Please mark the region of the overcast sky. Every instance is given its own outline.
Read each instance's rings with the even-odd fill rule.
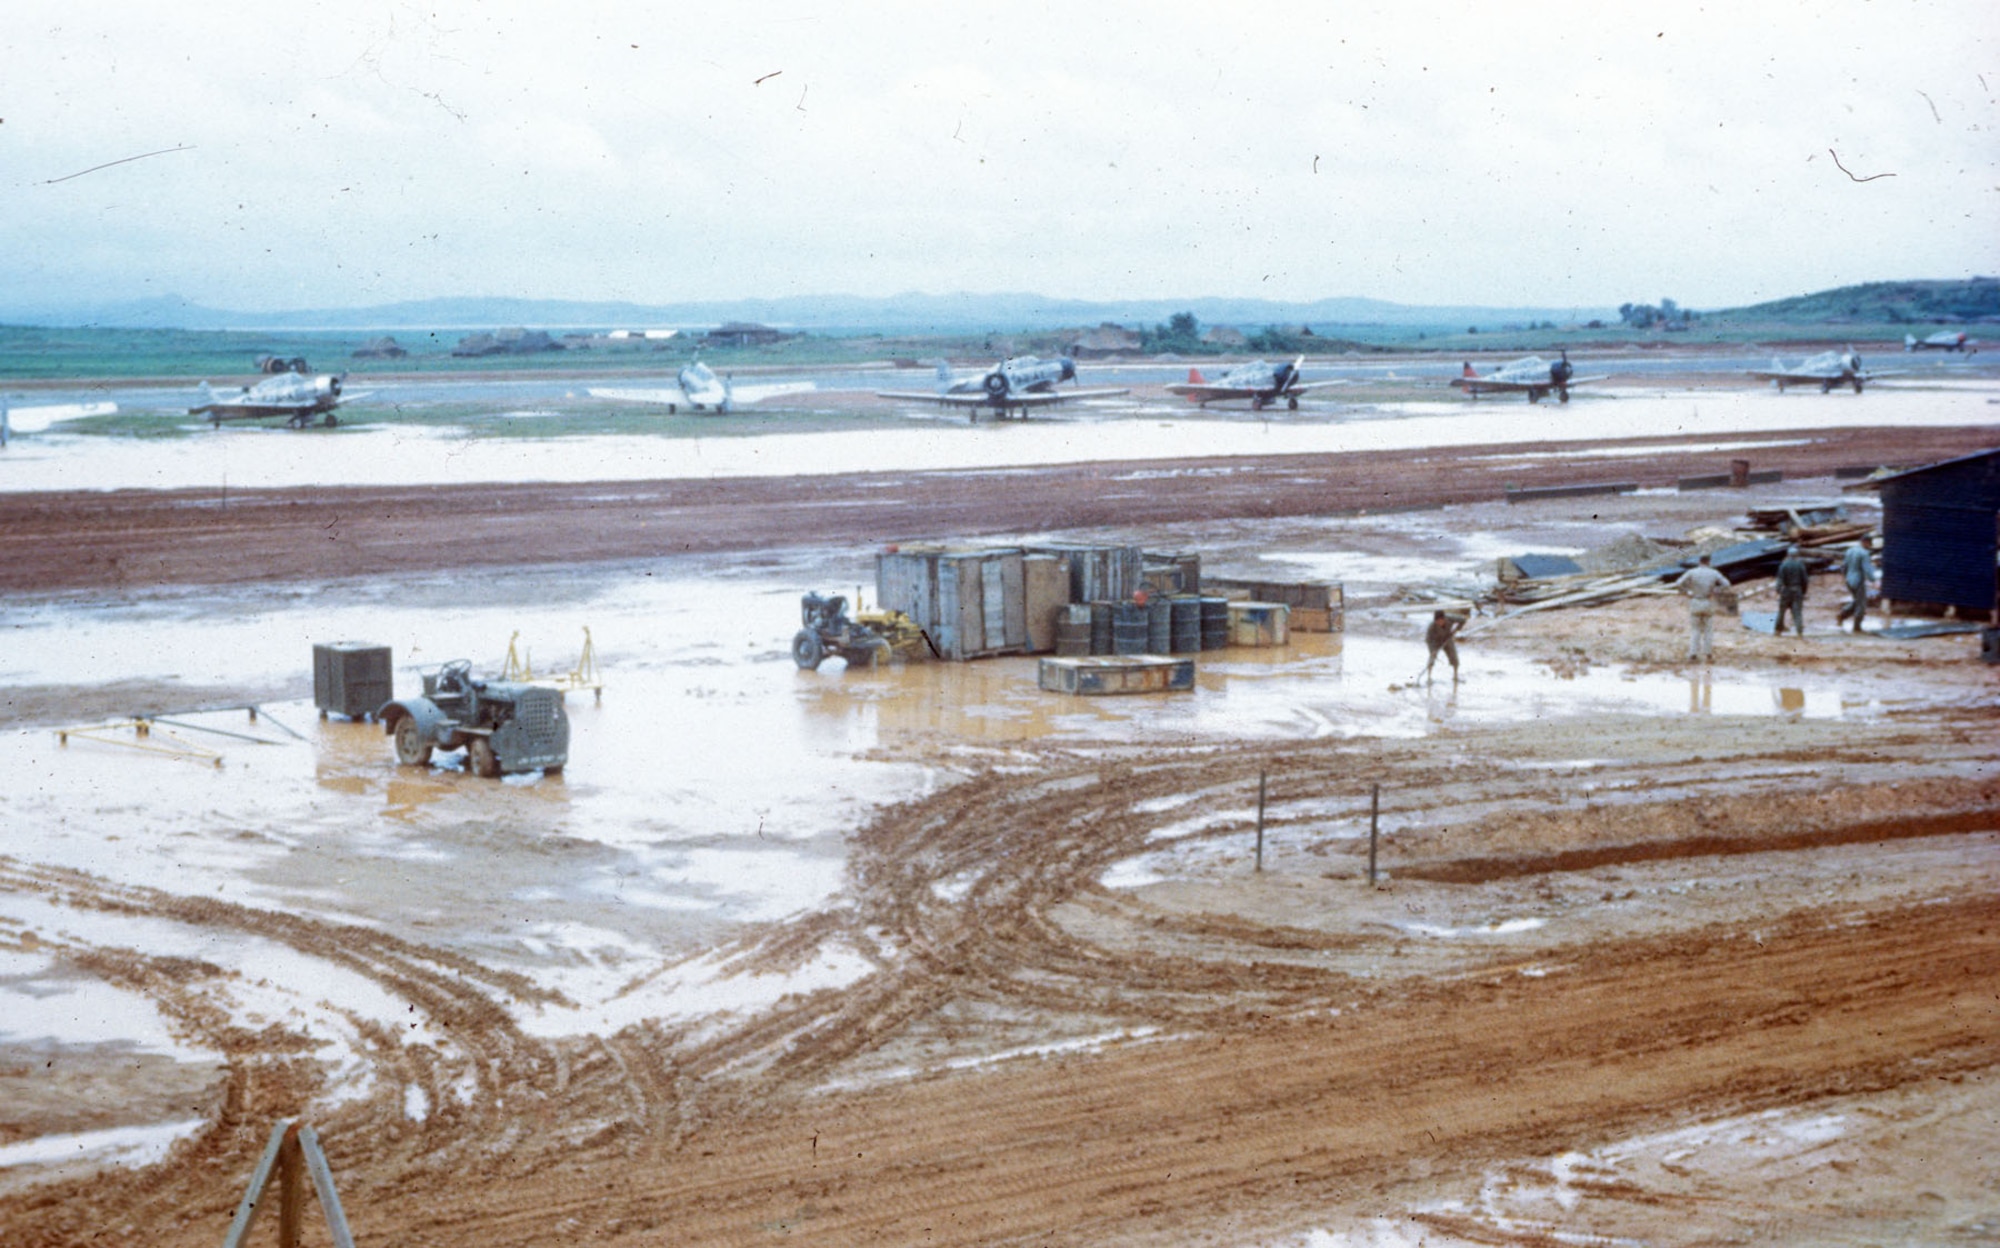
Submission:
[[[832,292],[1023,291],[1082,298],[1361,295],[1398,301],[1584,307],[1671,296],[1696,308],[1735,305],[1864,280],[2000,273],[2000,16],[1991,0],[1578,4],[1003,4],[302,2],[202,6],[14,0],[0,7],[0,298],[11,305],[178,294],[211,306],[263,311],[464,295],[662,301]]]

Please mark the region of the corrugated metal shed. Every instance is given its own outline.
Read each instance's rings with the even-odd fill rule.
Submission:
[[[1996,564],[2000,564],[2000,448],[1878,478],[1870,484],[1882,495],[1883,597],[1899,602],[1936,604],[1985,611],[1996,606]]]

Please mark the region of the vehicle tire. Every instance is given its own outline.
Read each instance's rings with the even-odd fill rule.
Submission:
[[[797,666],[802,670],[816,670],[825,657],[825,651],[822,641],[815,631],[808,629],[801,629],[795,636],[792,643],[792,655]]]
[[[399,763],[412,766],[427,766],[432,758],[433,746],[423,738],[414,716],[404,715],[397,721],[394,731],[395,750]]]
[[[337,417],[331,410],[324,414],[322,423],[323,427],[330,428],[336,427],[338,423]]]
[[[294,357],[289,362],[289,368],[292,373],[304,375],[310,371],[308,363],[303,357]]]
[[[1287,399],[1287,406],[1288,410],[1293,411],[1299,410],[1299,401],[1295,396]]]
[[[501,774],[500,763],[493,749],[490,739],[484,736],[478,736],[467,742],[467,767],[474,775],[484,778],[495,778]]]

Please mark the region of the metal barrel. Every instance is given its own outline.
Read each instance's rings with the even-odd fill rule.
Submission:
[[[1090,603],[1090,655],[1108,655],[1112,653],[1113,634],[1112,623],[1112,603],[1099,601]]]
[[[1150,654],[1169,654],[1172,649],[1172,612],[1171,601],[1164,597],[1154,597],[1147,604],[1147,633],[1146,652]]]
[[[1063,657],[1087,657],[1091,651],[1091,629],[1088,618],[1078,623],[1064,618],[1057,620],[1055,650],[1056,654]]]
[[[1175,597],[1168,600],[1171,608],[1171,632],[1170,639],[1171,653],[1181,654],[1198,652],[1201,648],[1201,603],[1197,597]]]
[[[1149,612],[1146,606],[1130,602],[1119,602],[1113,608],[1113,640],[1112,653],[1119,655],[1140,655],[1146,653],[1149,631]]]
[[[1200,637],[1200,650],[1226,649],[1229,639],[1229,622],[1227,598],[1204,596],[1199,599]]]

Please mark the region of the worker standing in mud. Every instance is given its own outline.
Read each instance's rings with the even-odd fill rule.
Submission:
[[[1850,595],[1850,601],[1839,610],[1836,626],[1853,617],[1855,634],[1861,633],[1866,611],[1869,585],[1878,579],[1865,542],[1858,541],[1849,545],[1843,556],[1842,565],[1843,578]]]
[[[1786,613],[1791,612],[1797,633],[1802,638],[1804,634],[1803,609],[1809,581],[1809,571],[1797,545],[1788,546],[1785,558],[1779,563],[1776,574],[1779,593],[1779,604],[1775,630],[1777,635],[1784,634]]]
[[[1435,611],[1426,633],[1426,644],[1429,652],[1424,674],[1425,681],[1430,681],[1433,666],[1440,652],[1444,654],[1451,666],[1454,683],[1459,680],[1459,659],[1455,642],[1455,635],[1464,624],[1467,617],[1454,617],[1443,611]]]
[[[1674,588],[1689,597],[1690,621],[1689,662],[1712,663],[1712,620],[1716,604],[1714,596],[1717,591],[1728,587],[1729,580],[1711,566],[1711,555],[1701,554],[1697,566],[1680,575],[1674,583]]]

